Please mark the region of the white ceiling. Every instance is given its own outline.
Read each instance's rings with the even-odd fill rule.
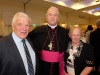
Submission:
[[[50,2],[63,6],[68,7],[75,10],[79,10],[82,9],[80,10],[85,9],[83,11],[87,13],[91,14],[95,16],[100,16],[100,7],[98,8],[94,6],[100,5],[100,1],[98,0],[99,1],[95,0],[97,1],[93,0],[44,0]],[[88,10],[85,8],[90,8]],[[92,7],[92,8],[91,9],[91,7]],[[93,9],[93,7],[94,7],[94,8]],[[98,14],[97,15],[97,13],[98,13]]]
[[[27,3],[27,5],[29,5],[39,7],[44,9],[48,9],[50,6],[54,6],[58,7],[61,13],[66,13],[66,14],[70,13],[77,14],[81,17],[94,18],[98,16],[94,16],[93,14],[84,13],[86,12],[84,11],[88,11],[92,9],[92,10],[96,10],[98,12],[100,12],[100,10],[98,10],[98,11],[94,8],[100,7],[100,0],[99,2],[95,2],[95,0],[44,0],[46,1],[42,0],[0,0],[0,1],[13,2],[24,3],[22,4]],[[81,5],[76,7],[78,8],[79,9],[75,9],[71,7],[77,5],[75,4]],[[59,5],[58,1],[59,2],[63,3]],[[77,7],[82,7],[80,8],[79,8]],[[64,4],[66,5],[61,5]],[[80,6],[85,6],[83,7]],[[100,9],[100,8],[97,8],[99,9]],[[83,10],[84,12],[82,12]]]
[[[93,0],[44,0],[46,1],[58,4],[59,5],[60,5],[71,8],[76,10],[84,8],[90,6],[99,4],[100,2],[96,2]]]

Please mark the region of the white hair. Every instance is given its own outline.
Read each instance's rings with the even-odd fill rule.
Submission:
[[[29,19],[30,23],[31,21],[30,17],[26,14],[22,12],[19,12],[15,14],[12,20],[12,26],[18,18],[25,18]]]

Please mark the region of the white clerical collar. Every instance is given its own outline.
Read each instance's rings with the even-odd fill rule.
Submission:
[[[56,25],[52,26],[48,24],[48,26],[54,29],[54,28],[58,26]]]

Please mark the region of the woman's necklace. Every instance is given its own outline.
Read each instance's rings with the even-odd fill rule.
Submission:
[[[72,53],[74,57],[79,57],[81,53],[83,46],[83,42],[81,40],[80,42],[76,49],[78,49],[73,51],[73,45],[72,47],[71,42],[69,42],[68,47],[68,51],[71,55]]]

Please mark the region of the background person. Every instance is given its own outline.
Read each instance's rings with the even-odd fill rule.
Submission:
[[[92,25],[88,25],[86,35],[85,33],[86,43],[90,44],[90,34],[93,30],[93,29]]]
[[[100,59],[99,61],[100,57],[100,18],[99,21],[98,19],[96,23],[97,29],[90,33],[90,43],[93,47],[94,53],[94,57],[95,69],[95,73],[94,71],[95,74],[93,75],[100,75],[99,71],[100,63]]]

